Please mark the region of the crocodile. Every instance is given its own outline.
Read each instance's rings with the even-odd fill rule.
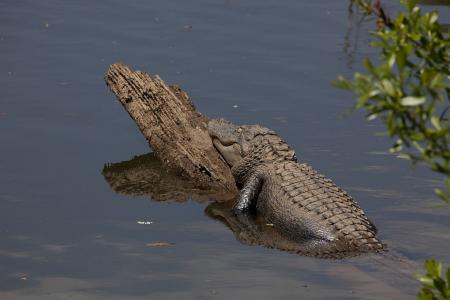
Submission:
[[[242,223],[252,223],[247,220],[253,216],[262,217],[265,222],[291,241],[301,243],[308,242],[309,245],[320,245],[320,250],[313,252],[321,257],[340,257],[339,253],[357,253],[357,254],[382,252],[386,246],[376,237],[377,230],[354,199],[330,180],[305,163],[299,163],[294,150],[278,135],[273,130],[257,125],[244,125],[238,126],[224,119],[211,119],[208,123],[208,131],[215,147],[229,166],[240,190],[239,196],[231,209]]]

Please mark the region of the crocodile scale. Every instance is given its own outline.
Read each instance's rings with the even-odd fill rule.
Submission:
[[[232,168],[237,183],[243,185],[252,174],[259,173],[264,179],[264,183],[258,198],[258,210],[277,226],[289,229],[293,224],[282,224],[289,222],[285,216],[278,217],[284,211],[295,211],[301,221],[302,216],[310,216],[311,223],[317,223],[319,227],[328,229],[337,238],[336,248],[331,247],[330,252],[348,251],[371,252],[377,252],[383,250],[383,245],[376,237],[376,228],[369,220],[358,204],[343,190],[337,186],[333,182],[304,163],[298,163],[294,152],[278,135],[268,134],[270,135],[258,136],[253,142],[249,154],[244,157],[240,163]]]
[[[287,200],[288,199],[300,208],[311,213],[314,213],[330,226],[335,229],[335,233],[338,239],[343,239],[355,246],[362,246],[369,249],[381,249],[382,245],[375,235],[376,230],[357,203],[344,191],[335,185],[331,180],[320,174],[304,163],[300,164],[293,162],[286,161],[274,164],[275,173],[281,181],[281,187]]]

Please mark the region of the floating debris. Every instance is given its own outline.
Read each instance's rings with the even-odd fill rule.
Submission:
[[[153,223],[152,221],[137,221],[137,224],[144,225],[149,225]]]
[[[10,273],[9,277],[12,278],[23,281],[27,281],[29,279],[29,275],[27,273],[19,272],[15,272],[11,274]]]
[[[151,247],[164,247],[173,246],[174,244],[175,243],[165,242],[151,242],[153,243],[148,243],[144,246]]]

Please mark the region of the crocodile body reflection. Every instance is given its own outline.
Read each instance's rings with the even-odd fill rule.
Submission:
[[[263,219],[256,217],[243,220],[232,211],[232,203],[226,202],[224,203],[213,203],[207,206],[205,210],[206,215],[223,223],[232,231],[236,239],[243,244],[253,246],[257,245],[303,255],[324,258],[339,259],[357,256],[368,253],[353,251],[344,251],[349,247],[344,243],[339,241],[334,243],[327,242],[310,239],[300,240],[293,240],[288,236],[276,230],[271,224],[267,224]],[[335,252],[335,248],[342,249],[340,252]]]
[[[105,165],[102,172],[103,176],[113,190],[118,193],[134,196],[148,196],[155,201],[171,201],[182,202],[188,200],[199,202],[211,202],[205,209],[205,214],[209,217],[221,222],[231,230],[238,241],[246,245],[257,245],[312,257],[339,259],[366,254],[355,251],[345,251],[347,245],[313,240],[293,240],[260,218],[256,217],[243,218],[234,214],[231,209],[237,195],[231,195],[215,190],[208,190],[196,188],[188,181],[165,169],[161,162],[153,153],[137,156],[128,161],[109,164]],[[337,253],[329,249],[341,249]]]

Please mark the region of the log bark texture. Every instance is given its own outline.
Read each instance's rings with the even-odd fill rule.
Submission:
[[[233,194],[238,193],[230,169],[220,157],[213,145],[207,130],[207,118],[199,113],[195,108],[188,95],[177,86],[168,85],[157,75],[153,77],[141,71],[134,71],[124,64],[112,64],[105,77],[105,81],[129,115],[136,123],[153,150],[165,166],[191,181],[198,187],[223,189]]]

